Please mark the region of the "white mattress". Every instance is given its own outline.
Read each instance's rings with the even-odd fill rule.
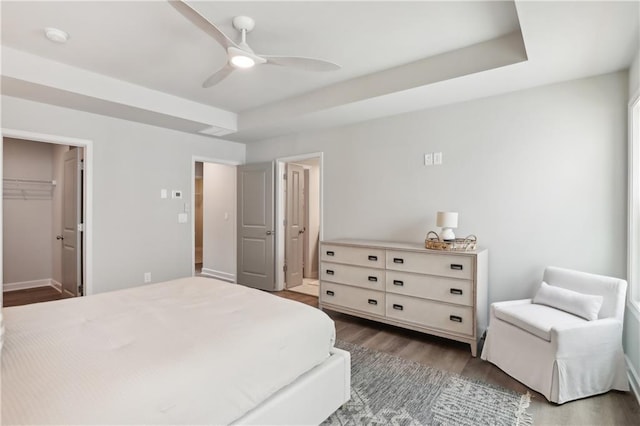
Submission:
[[[320,310],[256,290],[207,278],[186,278],[178,280],[92,296],[4,309],[6,331],[2,359],[2,424],[91,424],[228,423],[238,418],[275,392],[327,358],[335,340],[335,328],[332,320]]]

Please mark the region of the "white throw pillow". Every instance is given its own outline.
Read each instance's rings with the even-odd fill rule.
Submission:
[[[577,292],[560,287],[549,285],[543,281],[537,293],[533,299],[533,303],[537,304],[546,305],[564,311],[583,318],[590,321],[597,319],[603,302],[603,297],[598,295],[590,295]]]

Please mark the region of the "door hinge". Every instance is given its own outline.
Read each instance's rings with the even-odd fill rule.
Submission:
[[[285,218],[283,221],[283,226],[287,226],[287,221]]]
[[[84,232],[84,225],[85,224],[81,223],[77,225],[77,231],[82,232]]]
[[[283,269],[284,272],[287,272],[288,269],[287,264],[284,264]]]
[[[283,180],[287,180],[287,173],[284,173],[283,176]]]
[[[84,170],[85,167],[84,163],[84,159],[81,159],[80,162],[80,170]]]
[[[82,284],[78,286],[78,295],[82,296],[83,294],[84,296],[83,290],[84,292],[84,287]]]

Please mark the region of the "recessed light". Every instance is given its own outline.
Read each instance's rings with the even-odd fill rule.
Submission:
[[[68,33],[62,30],[56,28],[48,27],[44,29],[45,33],[45,36],[50,40],[57,43],[66,43],[69,37]]]

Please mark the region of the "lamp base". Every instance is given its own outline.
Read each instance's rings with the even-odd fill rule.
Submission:
[[[454,241],[455,239],[455,235],[452,229],[453,228],[442,228],[442,231],[440,236],[442,241]]]

